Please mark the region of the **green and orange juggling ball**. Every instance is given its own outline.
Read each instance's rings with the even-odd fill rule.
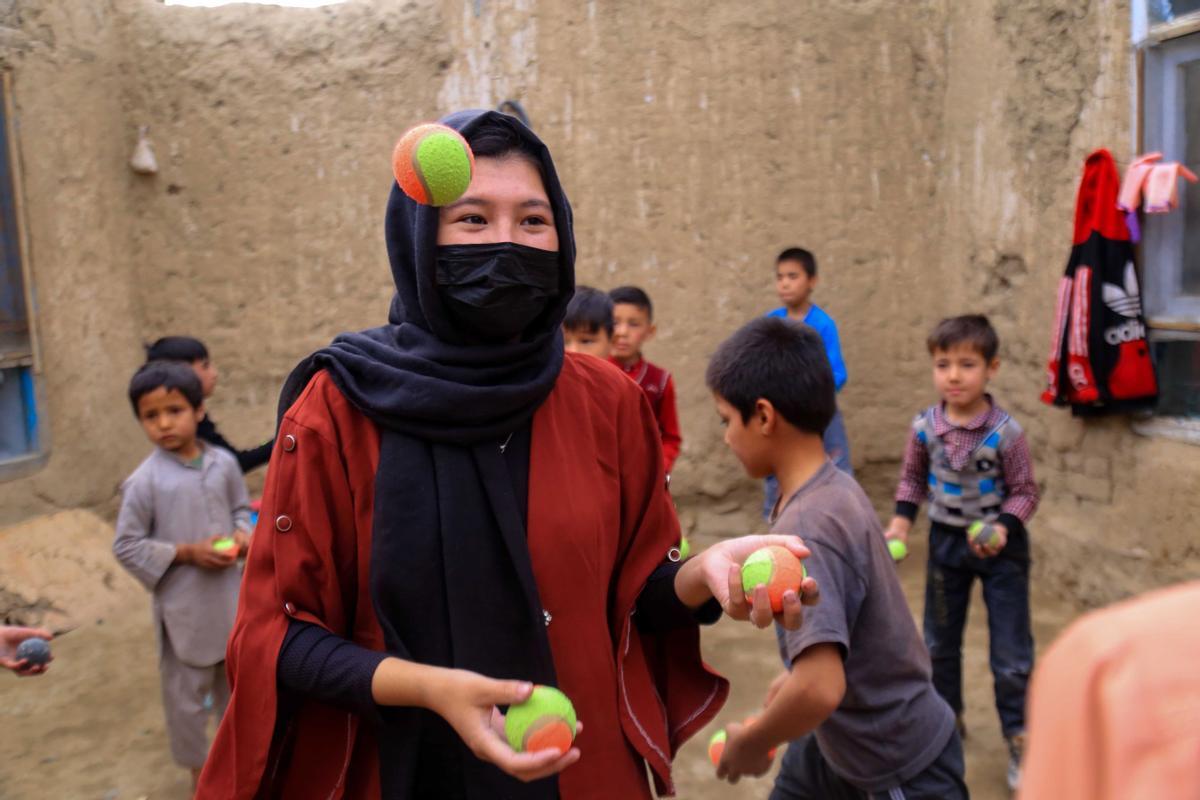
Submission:
[[[709,741],[708,748],[708,755],[711,763],[715,766],[719,765],[728,736],[726,728],[722,728],[713,734]],[[756,722],[757,718],[752,716],[743,721],[743,725],[748,727]],[[768,752],[768,758],[774,759],[776,752],[776,748],[771,748]]]
[[[801,561],[785,547],[772,545],[753,552],[742,565],[742,583],[748,602],[752,601],[754,589],[760,585],[766,585],[770,599],[771,607],[776,614],[783,611],[783,594],[789,590],[799,592],[800,586],[807,573]]]
[[[687,537],[681,537],[678,547],[680,560],[685,560],[690,557],[691,551],[690,543]]]
[[[718,766],[727,740],[727,734],[726,729],[722,728],[713,734],[709,741],[708,748],[708,754],[710,761],[714,766]]]
[[[454,129],[438,123],[425,123],[412,128],[401,137],[395,147],[392,158],[394,177],[405,194],[418,203],[431,206],[444,206],[457,200],[468,188],[474,171],[474,157],[468,142]]]
[[[529,698],[523,703],[509,707],[505,720],[505,734],[510,746],[517,752],[535,752],[548,749],[556,749],[561,753],[566,753],[573,743],[576,731],[576,713],[570,700],[559,690],[551,686],[537,685]]]
[[[1000,536],[994,525],[982,520],[977,520],[968,527],[968,536],[971,542],[980,546],[995,546],[999,544]]]

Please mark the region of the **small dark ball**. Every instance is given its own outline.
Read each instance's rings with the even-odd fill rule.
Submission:
[[[50,659],[51,653],[49,644],[46,640],[34,637],[23,641],[18,647],[15,654],[17,660],[27,660],[30,665],[39,665],[46,664]]]

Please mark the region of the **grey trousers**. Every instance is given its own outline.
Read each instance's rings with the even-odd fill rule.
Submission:
[[[225,661],[202,667],[191,666],[178,658],[164,628],[161,632],[161,649],[160,668],[162,695],[169,741],[173,759],[183,767],[198,769],[204,765],[209,747],[207,732],[208,719],[213,715],[219,723],[228,703],[230,694],[225,672]],[[211,695],[211,706],[206,707],[206,699]]]

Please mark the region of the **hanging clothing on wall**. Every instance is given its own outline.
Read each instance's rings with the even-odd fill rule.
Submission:
[[[1196,184],[1200,178],[1185,166],[1177,162],[1162,162],[1163,153],[1153,152],[1138,157],[1130,166],[1121,185],[1117,207],[1126,212],[1135,212],[1144,197],[1144,209],[1146,213],[1167,213],[1178,207],[1178,186],[1181,179]]]
[[[1048,404],[1071,405],[1074,413],[1082,415],[1127,411],[1151,405],[1157,394],[1157,384],[1148,346],[1138,278],[1129,229],[1117,204],[1120,178],[1110,151],[1101,148],[1087,157],[1077,197],[1073,245],[1064,276],[1060,281],[1055,318],[1055,333],[1047,371],[1047,387],[1040,398]]]

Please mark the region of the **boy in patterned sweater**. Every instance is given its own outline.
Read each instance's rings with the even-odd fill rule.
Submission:
[[[1029,600],[1029,544],[1026,526],[1039,501],[1028,445],[1020,425],[993,401],[985,388],[998,369],[998,336],[985,316],[969,315],[942,320],[926,341],[933,361],[933,381],[942,401],[917,415],[913,421],[896,496],[895,514],[884,536],[906,542],[920,503],[928,499],[931,522],[923,633],[932,659],[934,685],[956,713],[962,729],[962,639],[973,581],[980,578],[988,614],[990,653],[997,711],[1010,752],[1008,783],[1015,790],[1025,738],[1025,700],[1033,656]]]

